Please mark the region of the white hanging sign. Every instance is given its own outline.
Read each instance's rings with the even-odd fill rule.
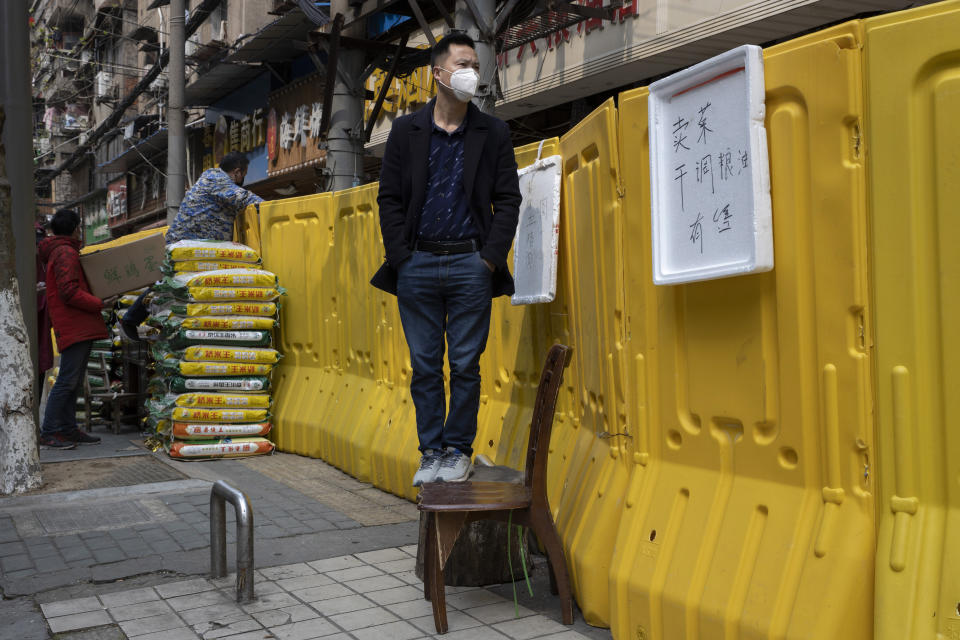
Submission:
[[[650,84],[649,109],[653,259],[653,275],[655,284],[676,284],[767,271],[773,268],[773,253],[769,169],[764,119],[765,115],[762,49],[751,45],[740,47]]]
[[[518,171],[522,200],[514,247],[514,270],[515,292],[511,298],[512,305],[519,305],[551,302],[555,297],[556,291],[562,156],[556,155],[540,159],[538,150],[538,158],[533,164]]]

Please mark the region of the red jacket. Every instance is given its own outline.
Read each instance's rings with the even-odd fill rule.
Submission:
[[[105,323],[101,315],[102,301],[91,294],[79,260],[80,241],[68,236],[52,236],[44,239],[39,244],[40,256],[46,265],[46,286],[49,314],[57,341],[57,348],[61,351],[78,342],[106,338],[108,334]]]

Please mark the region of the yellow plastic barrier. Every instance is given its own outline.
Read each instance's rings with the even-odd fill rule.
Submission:
[[[261,232],[260,215],[255,205],[249,205],[244,211],[237,215],[235,222],[235,230],[234,237],[235,241],[251,247],[259,253],[262,247]]]
[[[864,180],[858,132],[862,122],[860,24],[852,23],[774,47],[765,52],[766,104],[775,233],[775,270],[770,273],[671,287],[651,285],[647,156],[625,149],[646,149],[646,91],[625,93],[619,101],[629,239],[643,237],[639,250],[626,252],[628,362],[634,399],[627,448],[632,466],[611,572],[612,628],[618,638],[871,638],[871,565],[874,523],[871,478],[864,475],[872,445],[868,347]]]
[[[879,455],[875,460],[879,486],[875,616],[877,640],[942,640],[960,638],[960,549],[956,546],[960,535],[960,395],[960,344],[954,331],[960,321],[960,259],[951,241],[960,233],[960,166],[958,158],[960,99],[960,2],[947,2],[866,20],[866,73],[868,104],[867,151],[870,162],[871,242],[876,327],[875,376]]]
[[[557,300],[549,304],[513,308],[505,297],[495,301],[488,350],[481,362],[483,381],[476,451],[519,468],[542,356],[554,340],[570,344],[576,351],[561,394],[550,450],[549,497],[565,547],[576,597],[589,623],[611,626],[616,639],[707,638],[813,638],[829,640],[960,637],[952,540],[957,534],[955,440],[947,426],[959,344],[944,331],[960,309],[948,287],[960,277],[960,262],[946,243],[960,223],[955,213],[960,180],[952,148],[960,58],[948,37],[960,28],[960,3],[952,2],[833,27],[768,49],[764,54],[776,269],[769,273],[659,288],[652,284],[646,88],[629,91],[603,105],[558,141],[548,141],[542,153],[563,155],[563,191]],[[325,458],[350,473],[408,499],[416,495],[409,483],[418,458],[413,406],[409,396],[410,364],[393,298],[366,284],[382,257],[373,185],[352,190],[260,205],[264,264],[289,291],[282,310],[274,437],[281,449]],[[863,69],[867,74],[872,123],[865,133]],[[536,144],[516,150],[520,167],[534,161]],[[867,216],[866,160],[870,158],[872,219]],[[881,447],[874,442],[874,397]],[[872,363],[874,322],[880,340]]]

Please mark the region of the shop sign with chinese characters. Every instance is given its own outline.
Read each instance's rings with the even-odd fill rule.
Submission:
[[[300,168],[317,164],[325,157],[326,152],[320,148],[322,116],[323,84],[315,73],[275,92],[268,98],[267,131],[268,176],[279,175]]]
[[[744,45],[656,82],[650,85],[649,110],[653,276],[655,284],[676,284],[767,271],[773,269],[773,247],[769,171],[764,120],[765,109],[762,49]]]
[[[205,170],[217,165],[228,152],[237,151],[246,153],[254,151],[266,144],[266,123],[264,109],[259,108],[239,119],[221,115],[215,125],[209,125],[204,128],[203,137],[204,154],[203,169]]]

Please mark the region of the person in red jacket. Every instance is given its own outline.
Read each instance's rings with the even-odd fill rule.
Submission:
[[[108,338],[108,331],[100,312],[106,302],[92,295],[79,261],[81,218],[76,212],[64,209],[56,212],[50,225],[54,235],[43,239],[39,245],[40,257],[46,265],[46,286],[48,310],[60,355],[60,364],[58,377],[49,395],[42,425],[40,443],[42,448],[72,448],[78,444],[94,444],[100,442],[100,438],[87,434],[78,428],[76,420],[76,401],[82,385],[93,340]]]

